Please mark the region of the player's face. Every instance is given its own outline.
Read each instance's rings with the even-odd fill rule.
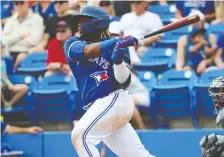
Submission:
[[[78,30],[80,32],[81,32],[81,28],[82,24],[90,20],[92,18],[88,17],[82,17],[79,19]]]

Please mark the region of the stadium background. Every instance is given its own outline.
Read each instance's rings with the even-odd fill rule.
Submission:
[[[224,74],[224,69],[217,69],[206,72],[203,74],[198,74],[194,71],[183,71],[179,72],[175,71],[175,65],[177,50],[177,43],[180,36],[189,33],[189,28],[187,27],[165,34],[161,40],[148,47],[146,51],[156,56],[151,56],[143,55],[141,59],[146,62],[137,64],[135,68],[141,81],[151,93],[151,108],[139,106],[143,119],[149,130],[139,130],[138,133],[145,147],[153,154],[157,156],[184,157],[195,157],[201,155],[199,144],[200,139],[206,134],[214,133],[223,134],[224,132],[215,125],[215,116],[213,110],[213,103],[208,95],[207,88],[212,79],[216,77]],[[70,133],[74,120],[78,120],[84,112],[82,108],[77,87],[73,78],[67,75],[59,74],[45,78],[43,76],[47,69],[46,63],[47,57],[47,52],[41,53],[34,53],[27,57],[26,62],[16,69],[13,69],[13,58],[9,56],[0,57],[6,62],[7,73],[12,83],[24,83],[29,86],[29,90],[18,106],[9,111],[2,109],[1,113],[4,118],[5,123],[22,127],[34,125],[39,125],[44,128],[44,132],[39,134],[32,135],[28,134],[18,134],[2,135],[1,142],[8,143],[13,151],[23,151],[23,156],[28,157],[65,157],[76,156],[75,151],[72,146],[70,138]],[[176,1],[169,2],[163,1],[158,2],[154,1],[149,3],[148,10],[159,15],[164,25],[169,23],[176,19]],[[207,32],[215,34],[218,39],[224,27],[224,21],[212,25],[210,20],[207,24]],[[118,17],[125,13],[125,9],[122,9],[121,4],[113,3]],[[217,0],[213,5],[217,12],[220,7]],[[109,150],[107,150],[107,156],[114,156]],[[159,97],[163,94],[168,95],[168,99],[165,97]],[[30,6],[35,5],[35,2],[30,2]],[[177,82],[168,82],[173,79]],[[171,91],[177,94],[170,95]],[[165,100],[167,104],[161,105]],[[126,6],[126,12],[130,11]],[[172,107],[166,106],[170,103]],[[149,52],[155,52],[154,54]]]

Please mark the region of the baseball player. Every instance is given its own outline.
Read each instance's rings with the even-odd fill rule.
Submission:
[[[212,97],[212,99],[215,105],[215,113],[218,114],[216,119],[216,123],[219,125],[221,124],[224,129],[224,77],[221,76],[213,80],[209,87],[209,93]],[[223,135],[209,134],[211,135],[206,135],[201,139],[200,144],[202,150],[203,156],[204,157],[224,157],[224,135]]]
[[[131,78],[129,69],[130,63],[129,53],[127,47],[137,45],[137,39],[131,36],[115,39],[110,38],[108,30],[110,19],[107,13],[102,8],[94,6],[87,6],[82,10],[80,14],[76,16],[79,20],[79,30],[82,36],[78,37],[72,37],[67,40],[64,46],[67,60],[75,78],[81,95],[82,100],[85,105],[84,107],[87,111],[73,129],[71,139],[72,137],[72,142],[77,152],[80,157],[101,157],[96,147],[96,145],[102,141],[116,154],[121,157],[152,157],[149,152],[145,149],[135,131],[129,123],[129,121],[132,117],[134,109],[134,104],[132,98],[125,89],[129,86]]]

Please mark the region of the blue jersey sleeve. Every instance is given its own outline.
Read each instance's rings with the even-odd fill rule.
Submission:
[[[82,61],[80,60],[84,59],[84,55],[83,51],[84,47],[88,44],[84,42],[79,39],[80,38],[74,37],[70,37],[72,38],[67,39],[64,45],[64,50],[66,57],[70,60],[75,62],[78,61]]]

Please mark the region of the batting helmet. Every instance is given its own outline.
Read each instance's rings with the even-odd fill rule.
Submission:
[[[75,17],[79,18],[78,19],[82,17],[88,17],[93,18],[88,21],[82,24],[81,29],[82,32],[84,33],[88,33],[100,31],[109,28],[110,19],[108,14],[107,13],[103,8],[95,6],[87,6],[82,10],[80,14],[76,15]]]
[[[217,114],[220,110],[224,108],[224,77],[222,76],[215,78],[212,82],[209,87],[209,91],[208,89],[210,95],[212,96],[212,99],[215,104],[215,113]]]

